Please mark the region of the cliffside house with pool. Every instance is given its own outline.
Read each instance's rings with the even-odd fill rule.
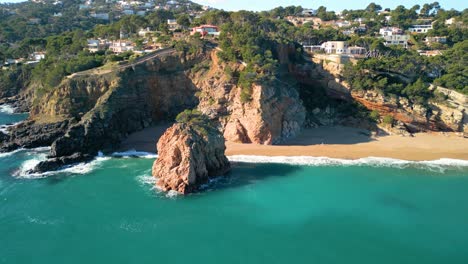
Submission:
[[[214,36],[219,36],[220,32],[220,30],[218,26],[212,25],[200,25],[202,26],[192,28],[191,35],[193,35],[197,33],[199,33],[203,36],[202,37],[209,35]]]

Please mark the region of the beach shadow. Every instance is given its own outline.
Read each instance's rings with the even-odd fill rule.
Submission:
[[[372,135],[370,131],[363,129],[349,127],[337,126],[322,126],[324,127],[312,128],[304,129],[298,136],[288,140],[278,145],[293,146],[323,145],[336,144],[354,144],[370,142],[376,140]]]

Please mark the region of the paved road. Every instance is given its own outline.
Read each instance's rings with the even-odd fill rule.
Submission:
[[[173,48],[168,48],[164,49],[158,50],[156,52],[152,53],[149,54],[139,58],[134,62],[130,64],[127,64],[119,66],[119,69],[123,69],[136,66],[137,65],[153,59],[157,57],[160,57],[170,55],[174,53],[175,53],[176,50]]]
[[[143,63],[156,58],[157,57],[161,57],[170,55],[176,52],[177,51],[173,48],[164,48],[166,49],[161,49],[154,52],[146,55],[142,57],[136,59],[133,63],[121,65],[117,68],[119,70],[129,68]],[[95,68],[88,70],[84,71],[71,74],[71,75],[67,76],[67,78],[72,78],[76,76],[83,76],[87,75],[100,68]],[[112,71],[116,69],[114,68],[110,69],[108,71]]]

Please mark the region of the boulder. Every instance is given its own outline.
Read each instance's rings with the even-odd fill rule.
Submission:
[[[164,191],[175,191],[181,194],[187,194],[198,190],[199,185],[205,183],[211,178],[226,174],[230,169],[230,164],[225,155],[225,142],[222,133],[208,120],[204,120],[196,125],[192,122],[177,123],[168,129],[158,141],[157,146],[159,157],[154,163],[152,170],[153,176],[157,177],[157,186]]]

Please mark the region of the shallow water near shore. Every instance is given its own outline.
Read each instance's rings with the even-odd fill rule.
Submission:
[[[28,176],[20,172],[45,157],[46,149],[24,150],[0,155],[0,263],[187,263],[320,263],[468,263],[468,167],[454,164],[395,163],[391,167],[375,163],[340,164],[336,161],[302,165],[267,163],[235,163],[230,174],[206,185],[203,192],[184,197],[167,195],[156,191],[150,169],[155,157],[129,158],[120,153],[114,157],[100,157],[88,164],[84,164],[55,173]]]
[[[28,117],[26,113],[20,113],[16,114],[12,112],[15,110],[11,107],[7,105],[0,105],[0,131],[4,132],[5,134],[6,130],[6,127],[21,121]]]

